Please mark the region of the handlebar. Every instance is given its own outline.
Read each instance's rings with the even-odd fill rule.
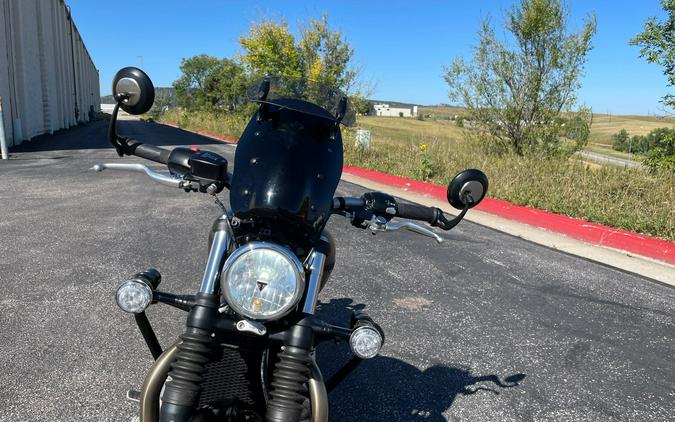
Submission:
[[[333,198],[332,209],[334,213],[353,213],[352,224],[363,227],[363,222],[376,218],[383,218],[386,222],[395,216],[402,218],[427,222],[432,226],[446,231],[452,229],[463,219],[472,203],[467,203],[461,213],[452,219],[448,219],[440,208],[430,207],[417,204],[399,203],[393,196],[377,192],[369,192],[359,197],[339,197]]]
[[[126,154],[133,155],[156,162],[164,164],[168,164],[171,150],[169,150],[152,145],[139,142],[129,138],[126,142],[125,151]]]
[[[399,203],[396,215],[403,218],[415,220],[424,221],[432,225],[438,220],[439,211],[442,215],[442,211],[437,208],[422,206],[424,205],[413,204]]]

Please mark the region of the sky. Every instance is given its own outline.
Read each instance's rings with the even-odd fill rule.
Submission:
[[[111,94],[111,80],[118,69],[129,65],[143,67],[157,86],[169,86],[180,74],[180,59],[203,53],[219,57],[232,57],[240,53],[239,37],[246,33],[250,24],[263,18],[285,18],[294,32],[302,22],[327,12],[332,29],[341,31],[355,51],[354,63],[361,68],[363,77],[377,84],[373,98],[427,105],[451,102],[447,96],[448,87],[443,78],[443,67],[457,57],[470,58],[482,17],[489,14],[495,24],[501,23],[513,0],[391,1],[330,1],[296,0],[281,1],[181,0],[119,0],[113,1],[65,0],[71,7],[75,22],[100,73],[102,95]],[[639,48],[628,45],[628,41],[641,31],[645,18],[664,15],[657,0],[567,0],[571,10],[569,21],[571,28],[581,28],[589,14],[595,13],[598,26],[593,49],[589,54],[579,96],[580,103],[591,107],[595,113],[625,114],[664,114],[659,100],[667,91],[667,82],[661,67],[639,58]]]

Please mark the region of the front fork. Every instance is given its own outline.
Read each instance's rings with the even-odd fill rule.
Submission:
[[[228,216],[224,215],[213,224],[211,246],[207,263],[199,293],[196,297],[194,306],[190,309],[187,320],[185,333],[181,335],[170,371],[168,375],[171,379],[166,382],[160,414],[160,421],[183,422],[188,422],[199,402],[203,375],[206,371],[206,365],[210,362],[213,349],[212,336],[218,317],[219,298],[215,295],[219,281],[220,273],[230,248],[233,244],[233,236]]]
[[[219,323],[219,299],[215,294],[218,290],[223,264],[233,244],[233,236],[227,216],[223,216],[214,223],[210,253],[200,290],[189,312],[185,333],[180,336],[180,341],[161,355],[146,378],[141,395],[141,422],[156,422],[159,415],[159,421],[188,422],[193,414],[199,402],[202,381],[213,350],[212,335],[222,327]],[[270,422],[300,421],[305,402],[304,387],[309,386],[313,422],[326,422],[328,410],[326,388],[318,368],[311,355],[314,346],[316,325],[301,322],[283,332],[275,334],[275,340],[280,340],[282,344],[271,380],[271,389],[267,406],[266,420]],[[322,280],[324,266],[330,245],[328,239],[322,236],[305,265],[310,272],[306,293],[301,308],[306,321],[310,321],[315,311]],[[161,410],[157,416],[159,394],[164,385]]]

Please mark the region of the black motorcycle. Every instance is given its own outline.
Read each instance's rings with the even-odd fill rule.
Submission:
[[[328,392],[362,362],[377,355],[384,342],[383,330],[363,311],[352,311],[350,327],[332,326],[315,315],[318,296],[328,279],[335,263],[335,242],[325,227],[332,214],[347,217],[355,227],[377,232],[405,229],[443,241],[434,231],[409,221],[395,222],[395,218],[421,220],[447,231],[455,226],[484,196],[488,186],[487,177],[479,170],[463,170],[448,184],[447,201],[462,213],[449,220],[440,209],[400,202],[392,196],[382,192],[368,192],[359,197],[333,197],[341,176],[343,161],[341,124],[348,125],[356,120],[344,94],[307,81],[268,77],[255,84],[248,97],[256,110],[237,144],[233,174],[225,158],[213,152],[180,147],[168,150],[117,135],[116,122],[119,109],[135,115],[147,112],[154,102],[154,88],[148,76],[137,67],[120,69],[112,83],[116,103],[107,136],[119,155],[133,155],[166,165],[169,171],[156,171],[141,164],[96,164],[95,170],[113,169],[145,172],[154,181],[186,191],[212,194],[224,214],[213,223],[207,264],[199,291],[194,295],[177,295],[158,290],[162,275],[154,268],[138,273],[120,285],[115,296],[121,309],[132,314],[155,360],[140,391],[129,391],[129,397],[140,402],[140,422],[253,421],[328,421]],[[174,344],[163,351],[144,311],[153,303],[164,303],[188,312],[186,328]],[[315,360],[316,344],[328,340],[343,340],[349,343],[354,358],[325,382]],[[216,195],[225,189],[230,191],[229,208],[217,199]]]

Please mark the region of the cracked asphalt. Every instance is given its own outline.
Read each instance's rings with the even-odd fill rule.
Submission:
[[[335,217],[328,225],[337,241],[337,264],[331,281],[321,294],[321,313],[334,323],[346,319],[345,306],[363,305],[388,333],[381,356],[366,362],[331,394],[330,416],[332,421],[516,421],[597,421],[601,420],[670,421],[675,413],[675,289],[644,278],[546,248],[466,221],[444,236],[444,244],[410,233],[368,234]],[[34,140],[12,150],[12,160],[0,162],[0,375],[0,421],[128,421],[135,415],[136,405],[125,400],[126,389],[139,387],[152,359],[131,317],[118,310],[113,295],[120,280],[152,265],[163,273],[162,289],[178,293],[195,293],[205,264],[208,231],[219,210],[206,195],[185,193],[153,183],[141,173],[88,171],[96,162],[141,162],[134,158],[119,159],[105,141],[105,122],[98,122]],[[235,148],[181,130],[148,123],[124,121],[120,131],[142,141],[162,145],[198,145],[232,158]],[[182,330],[185,314],[167,306],[155,306],[147,312],[163,345],[170,343]],[[319,362],[328,376],[348,355],[344,345],[325,344],[318,350]],[[342,181],[337,195],[359,195],[365,189]]]

